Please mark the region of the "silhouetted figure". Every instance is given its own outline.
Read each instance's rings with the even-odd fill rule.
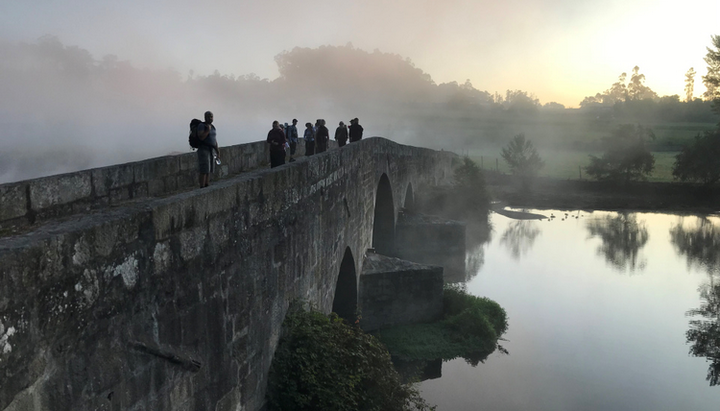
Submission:
[[[268,132],[267,141],[270,145],[270,156],[271,168],[273,168],[285,164],[285,149],[287,141],[284,133],[280,126],[278,121],[274,121],[272,125],[273,128]]]
[[[304,132],[305,146],[305,156],[312,156],[315,152],[315,131],[313,127],[312,123],[309,122],[305,124],[306,128]]]
[[[350,120],[351,125],[349,127],[349,142],[355,142],[361,140],[363,135],[363,127],[359,123],[358,117]]]
[[[289,159],[290,162],[296,161],[293,157],[296,151],[298,140],[298,132],[297,127],[298,119],[292,119],[292,125],[286,125],[285,129],[286,137],[288,141],[290,150]]]
[[[334,137],[337,142],[339,147],[343,147],[347,143],[348,137],[348,130],[346,125],[341,121],[338,126],[335,133],[335,137]]]
[[[325,152],[327,150],[329,139],[329,131],[325,125],[325,120],[319,119],[317,123],[316,138],[316,152],[319,153]]]
[[[204,115],[205,122],[199,124],[197,128],[197,135],[201,143],[197,150],[198,160],[199,184],[201,188],[209,186],[209,176],[214,170],[215,164],[212,153],[213,149],[216,151],[217,158],[219,159],[219,149],[216,138],[216,129],[213,123],[214,117],[212,112],[206,111]]]

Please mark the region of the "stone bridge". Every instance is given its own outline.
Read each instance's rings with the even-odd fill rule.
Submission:
[[[413,203],[415,191],[426,186],[441,184],[452,176],[454,154],[396,144],[383,138],[372,138],[270,170],[267,166],[267,146],[261,142],[224,148],[225,163],[219,171],[223,178],[202,189],[196,189],[195,158],[192,153],[0,185],[0,410],[216,410],[258,410],[263,408],[268,372],[289,303],[294,299],[304,299],[323,311],[352,316],[358,308],[358,289],[365,255],[371,247],[381,254],[392,254],[395,247],[395,230],[399,209]]]

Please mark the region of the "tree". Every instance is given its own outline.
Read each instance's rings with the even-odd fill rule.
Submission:
[[[544,164],[537,151],[530,141],[525,139],[525,135],[522,133],[515,136],[505,149],[503,148],[501,154],[503,158],[508,164],[513,174],[521,177],[525,180],[536,176]]]
[[[708,52],[704,60],[708,65],[706,75],[702,77],[704,85],[706,86],[706,91],[702,96],[707,100],[712,101],[712,108],[715,113],[720,115],[720,35],[714,35],[710,37],[714,50],[709,47],[706,48]]]
[[[720,179],[720,164],[717,162],[720,157],[720,128],[697,136],[691,144],[685,146],[682,150],[676,157],[672,172],[674,178],[683,181],[697,182],[706,185],[716,184]]]
[[[685,85],[686,101],[690,103],[693,99],[694,87],[696,71],[691,67],[685,75]]]
[[[630,81],[627,87],[628,92],[628,96],[630,100],[636,100],[655,99],[658,97],[656,93],[644,84],[645,79],[645,75],[639,73],[639,66],[634,66]]]
[[[714,48],[707,47],[707,51],[708,51],[704,60],[708,65],[706,75],[702,77],[706,90],[703,96],[706,100],[715,101],[714,108],[717,113],[720,114],[720,104],[716,101],[720,99],[720,35],[713,35],[711,38],[711,42]]]
[[[653,131],[640,126],[628,125],[621,125],[608,137],[602,139],[602,145],[606,148],[601,158],[590,154],[590,164],[586,168],[588,175],[599,180],[623,181],[627,182],[633,180],[645,179],[653,170],[655,160],[647,145],[648,139],[655,139]]]
[[[540,105],[539,100],[533,94],[520,90],[507,90],[504,103],[508,111],[515,112],[531,112],[536,111]]]
[[[490,197],[486,189],[486,185],[483,173],[476,163],[471,160],[467,157],[464,157],[461,164],[454,171],[453,204],[452,203],[453,214],[463,216],[474,216],[488,210],[490,201]]]
[[[599,105],[611,106],[616,104],[634,100],[636,101],[649,99],[655,101],[658,97],[657,93],[644,84],[645,79],[645,75],[639,73],[639,66],[634,66],[630,80],[626,85],[627,73],[623,73],[618,77],[618,81],[602,93],[598,93],[594,96],[587,96],[579,105],[584,108]]]

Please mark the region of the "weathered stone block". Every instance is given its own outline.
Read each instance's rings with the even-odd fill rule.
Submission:
[[[130,198],[131,186],[109,190],[110,203],[116,203],[124,201]]]
[[[131,185],[133,182],[133,168],[131,164],[123,164],[109,167],[105,167],[91,170],[94,190],[96,196],[103,196],[108,195],[111,190]]]
[[[187,170],[197,171],[197,152],[192,152],[194,153],[190,153],[177,156],[178,160],[179,166],[180,171],[189,171]]]
[[[163,178],[157,178],[149,180],[147,184],[148,190],[148,195],[152,196],[156,196],[161,195],[165,192],[165,184]]]
[[[24,216],[27,211],[27,198],[26,194],[28,183],[18,183],[12,184],[0,185],[0,222]]]
[[[130,188],[130,192],[131,198],[143,198],[148,196],[148,185],[147,181],[142,183],[137,183],[133,184]]]
[[[32,209],[38,211],[53,206],[65,204],[85,198],[89,198],[92,192],[91,176],[91,172],[87,171],[83,171],[75,173],[43,178],[30,181],[30,197]]]

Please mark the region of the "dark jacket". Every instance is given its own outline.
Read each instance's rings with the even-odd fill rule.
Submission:
[[[349,138],[351,142],[359,141],[362,137],[363,133],[363,128],[361,125],[357,124],[351,124],[349,127]]]
[[[341,142],[347,141],[348,137],[348,131],[347,127],[339,126],[336,130],[334,139]]]
[[[317,128],[316,137],[316,141],[319,147],[327,147],[327,144],[329,140],[329,131],[326,126],[320,126]]]
[[[269,131],[267,138],[267,141],[270,145],[270,151],[285,151],[286,138],[284,132],[280,129],[276,129],[274,128]]]

